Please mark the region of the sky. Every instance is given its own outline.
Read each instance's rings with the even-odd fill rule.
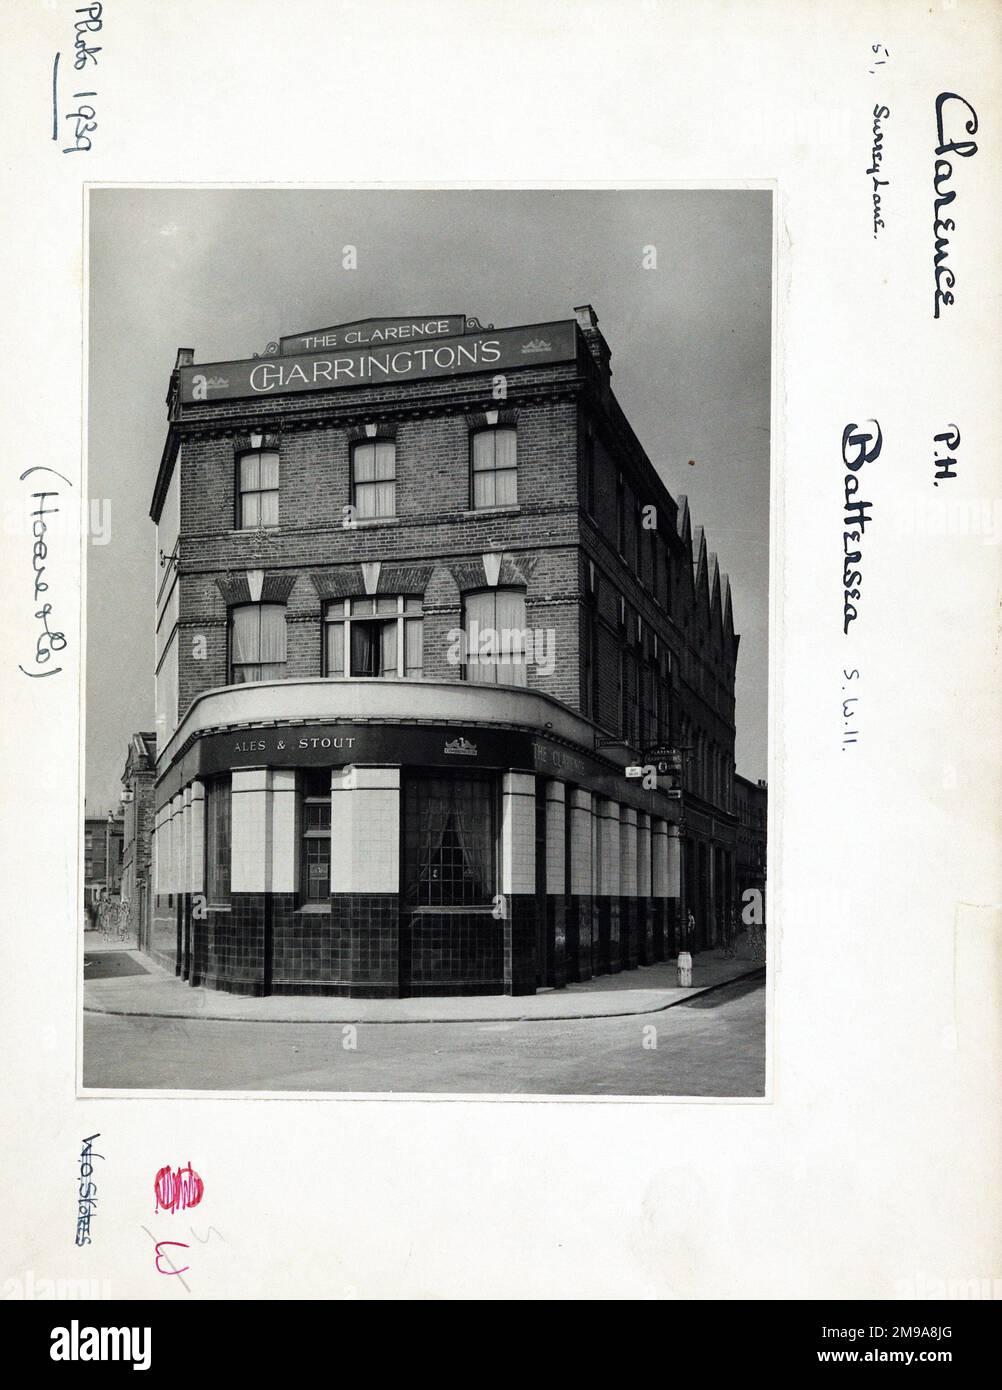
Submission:
[[[735,627],[740,636],[736,696],[736,770],[753,779],[767,776],[767,663],[772,232],[770,192],[759,190],[356,190],[123,188],[91,189],[89,233],[89,378],[88,485],[92,522],[87,558],[86,790],[88,814],[117,806],[129,737],[154,727],[153,653],[155,530],[148,511],[167,426],[165,396],[178,347],[194,348],[196,362],[249,358],[283,335],[368,317],[464,313],[499,327],[572,318],[574,306],[592,303],[612,353],[612,389],[672,496],[688,495],[692,517],[731,579]],[[357,268],[342,268],[342,247],[356,247]]]

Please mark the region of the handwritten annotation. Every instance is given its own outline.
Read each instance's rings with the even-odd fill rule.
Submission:
[[[965,135],[972,137],[978,132],[978,117],[969,102],[954,92],[943,92],[937,96],[935,105],[938,145],[935,152],[934,185],[936,196],[934,203],[934,318],[939,318],[941,305],[947,307],[954,305],[953,289],[957,280],[947,261],[949,238],[943,234],[957,230],[954,218],[941,218],[941,211],[953,203],[957,195],[956,190],[947,187],[953,176],[954,169],[946,154],[968,159],[977,153],[978,147],[973,139],[959,139],[947,140],[944,130],[944,108],[948,103],[959,102],[970,114],[971,119],[965,122],[963,128]]]
[[[91,1244],[90,1225],[97,1199],[97,1185],[91,1180],[94,1171],[92,1159],[105,1157],[93,1152],[93,1143],[101,1134],[96,1133],[83,1139],[79,1163],[78,1209],[75,1244],[79,1246]]]
[[[46,594],[50,586],[45,578],[48,547],[45,538],[47,531],[45,517],[59,511],[58,507],[46,505],[47,500],[59,497],[59,491],[43,491],[30,494],[39,504],[31,514],[34,541],[32,553],[33,601],[38,604],[41,595]],[[62,670],[61,666],[49,667],[53,652],[63,651],[68,644],[64,633],[50,628],[51,603],[45,600],[33,615],[43,626],[37,636],[33,660],[36,667],[48,668],[29,670],[19,663],[19,668],[25,675],[35,678],[56,675]],[[49,467],[37,465],[20,474],[20,482],[37,472],[51,473],[70,486],[69,480]]]
[[[90,65],[96,67],[102,48],[93,44],[93,37],[103,29],[103,5],[97,2],[76,9],[75,13],[83,18],[76,20],[74,27],[74,70],[80,72]],[[70,137],[73,142],[61,148],[63,153],[89,152],[92,147],[91,135],[97,130],[96,108],[91,101],[98,96],[95,90],[82,90],[72,94],[73,101],[77,103],[76,108],[64,113],[62,119],[72,123]],[[58,141],[60,136],[59,68],[62,54],[58,51],[54,57],[52,71],[52,141]]]
[[[873,433],[864,431],[855,423],[848,424],[842,433],[842,459],[847,469],[844,481],[843,549],[844,553],[843,572],[843,632],[848,634],[850,624],[859,616],[856,606],[861,596],[862,570],[853,567],[861,563],[862,553],[859,548],[867,523],[873,520],[867,509],[872,509],[873,502],[857,500],[860,484],[859,473],[864,464],[872,462],[879,456],[882,446],[882,433],[878,422],[872,419]]]

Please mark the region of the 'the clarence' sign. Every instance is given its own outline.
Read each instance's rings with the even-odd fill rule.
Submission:
[[[182,403],[187,403],[332,389],[488,371],[496,372],[545,363],[574,361],[576,349],[576,321],[569,320],[441,338],[431,343],[365,348],[349,348],[337,353],[307,353],[185,367],[179,370]]]
[[[280,339],[280,351],[285,354],[403,343],[431,338],[458,336],[466,332],[466,315],[417,318],[379,318],[362,320],[301,334],[287,336]]]

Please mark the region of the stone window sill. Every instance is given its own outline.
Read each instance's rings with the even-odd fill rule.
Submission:
[[[394,515],[383,517],[359,518],[346,524],[342,522],[339,528],[347,531],[391,525],[399,525],[401,520],[399,516]]]

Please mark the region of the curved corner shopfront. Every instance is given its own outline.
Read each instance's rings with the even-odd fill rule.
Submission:
[[[209,691],[194,701],[159,761],[154,838],[156,896],[150,950],[189,982],[247,994],[418,995],[521,993],[653,962],[674,953],[680,876],[677,803],[626,778],[623,765],[594,751],[592,726],[557,701],[529,689],[377,680],[336,684],[320,681],[256,683]]]

